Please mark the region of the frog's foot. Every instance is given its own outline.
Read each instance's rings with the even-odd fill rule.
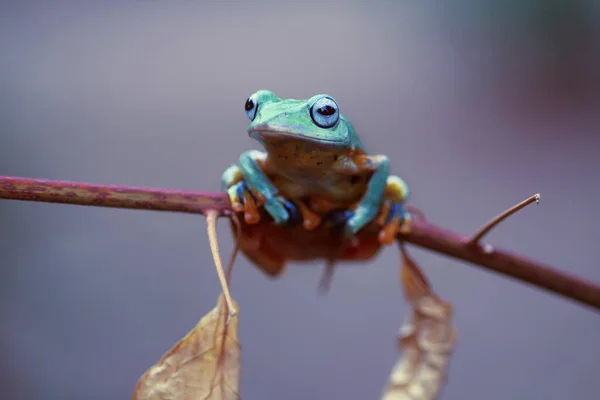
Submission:
[[[323,223],[328,223],[330,227],[331,234],[335,236],[342,235],[346,237],[351,237],[351,229],[348,222],[354,215],[353,211],[346,209],[338,209],[329,212],[323,220]]]
[[[302,223],[303,216],[298,206],[293,202],[282,196],[274,196],[265,200],[264,207],[268,213],[273,219],[276,224],[278,225],[294,227]]]
[[[242,180],[228,188],[228,194],[232,207],[235,212],[244,212],[244,218],[246,223],[253,224],[260,222],[261,218],[260,207],[264,207],[267,212],[277,224],[284,225],[295,226],[302,222],[302,214],[294,203],[281,196],[275,196],[267,199],[259,192],[250,187]]]
[[[300,201],[296,201],[296,205],[298,208],[301,215],[303,228],[307,230],[311,231],[315,229],[320,225],[322,221],[321,217],[310,209],[304,202]]]
[[[389,245],[393,243],[398,232],[410,232],[411,222],[410,215],[402,203],[390,201],[386,201],[382,208],[379,216],[377,219],[377,223],[383,227],[379,233],[378,240],[385,245]]]
[[[329,226],[330,234],[340,239],[336,254],[331,258],[330,262],[332,265],[335,260],[339,259],[342,254],[345,250],[359,246],[360,242],[352,225],[352,222],[356,215],[354,211],[347,209],[338,209],[330,212],[323,218],[323,224],[327,224]]]
[[[239,181],[227,190],[233,211],[238,212],[243,212],[245,222],[249,224],[257,224],[260,220],[260,213],[258,208],[263,201],[264,203],[264,198],[253,192],[244,181]]]

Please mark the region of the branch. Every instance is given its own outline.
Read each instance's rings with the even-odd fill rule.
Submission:
[[[0,199],[6,199],[107,207],[179,212],[204,214],[211,209],[222,215],[229,215],[232,211],[226,194],[108,185],[97,185],[93,184],[0,176]],[[547,290],[596,309],[600,311],[600,286],[572,276],[530,259],[487,245],[483,248],[477,243],[473,244],[471,239],[443,229],[423,220],[414,219],[410,234],[399,234],[399,239],[479,266]]]
[[[209,193],[205,192],[147,188],[110,185],[99,185],[77,182],[61,181],[0,176],[0,199],[7,199],[105,207],[167,211],[203,214],[211,209],[217,211],[222,215],[231,212],[229,201],[226,195],[219,193]]]

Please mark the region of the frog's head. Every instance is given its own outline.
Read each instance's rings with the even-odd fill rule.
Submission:
[[[251,122],[248,129],[249,136],[264,144],[273,139],[289,138],[305,140],[324,145],[328,145],[336,147],[352,147],[354,140],[354,131],[352,126],[340,112],[337,102],[331,97],[324,94],[316,95],[307,100],[281,99],[272,92],[267,90],[259,90],[248,98],[245,104],[245,111]]]

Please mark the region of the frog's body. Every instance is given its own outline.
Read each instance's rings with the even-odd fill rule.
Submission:
[[[369,156],[350,122],[341,114],[334,99],[326,95],[316,95],[307,100],[282,100],[269,91],[260,90],[248,98],[245,109],[251,122],[248,128],[249,135],[264,146],[265,152],[253,150],[243,153],[240,158],[240,166],[233,165],[226,170],[222,179],[223,189],[228,191],[234,211],[245,211],[245,220],[249,223],[257,223],[260,218],[257,208],[262,204],[278,225],[289,223],[295,213],[300,212],[304,228],[311,230],[320,225],[322,215],[335,208],[349,210],[346,226],[346,234],[354,235],[382,211],[381,223],[388,234],[379,236],[383,243],[390,243],[402,222],[408,222],[408,215],[402,206],[408,195],[408,186],[398,177],[389,175],[389,160],[383,155]]]
[[[325,145],[302,139],[282,136],[277,138],[273,137],[263,143],[266,150],[266,157],[263,170],[285,197],[292,199],[311,197],[318,198],[341,204],[339,206],[349,206],[359,200],[365,192],[368,178],[373,172],[363,169],[359,169],[353,159],[356,153],[365,153],[360,149],[350,150],[339,146]]]

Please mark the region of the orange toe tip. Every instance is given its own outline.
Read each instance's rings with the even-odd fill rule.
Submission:
[[[244,207],[241,203],[237,202],[232,202],[231,206],[232,210],[236,212],[240,212],[244,211]]]
[[[412,225],[409,219],[408,221],[406,221],[399,227],[398,232],[400,233],[407,234],[411,232],[411,229]]]
[[[394,241],[395,235],[391,235],[386,232],[381,231],[378,238],[380,243],[383,245],[391,245]]]
[[[398,226],[397,221],[395,221],[390,224],[384,227],[379,233],[378,238],[380,242],[381,243],[385,245],[389,245],[393,243],[396,235],[399,230],[398,231]]]
[[[314,230],[316,228],[315,224],[311,221],[305,220],[303,223],[303,228],[309,231]]]
[[[303,222],[303,226],[305,230],[311,231],[315,229],[320,225],[321,221],[320,219],[314,218],[304,218]]]
[[[245,222],[249,224],[255,224],[259,222],[260,220],[260,216],[256,213],[252,213],[246,212],[244,215]]]

